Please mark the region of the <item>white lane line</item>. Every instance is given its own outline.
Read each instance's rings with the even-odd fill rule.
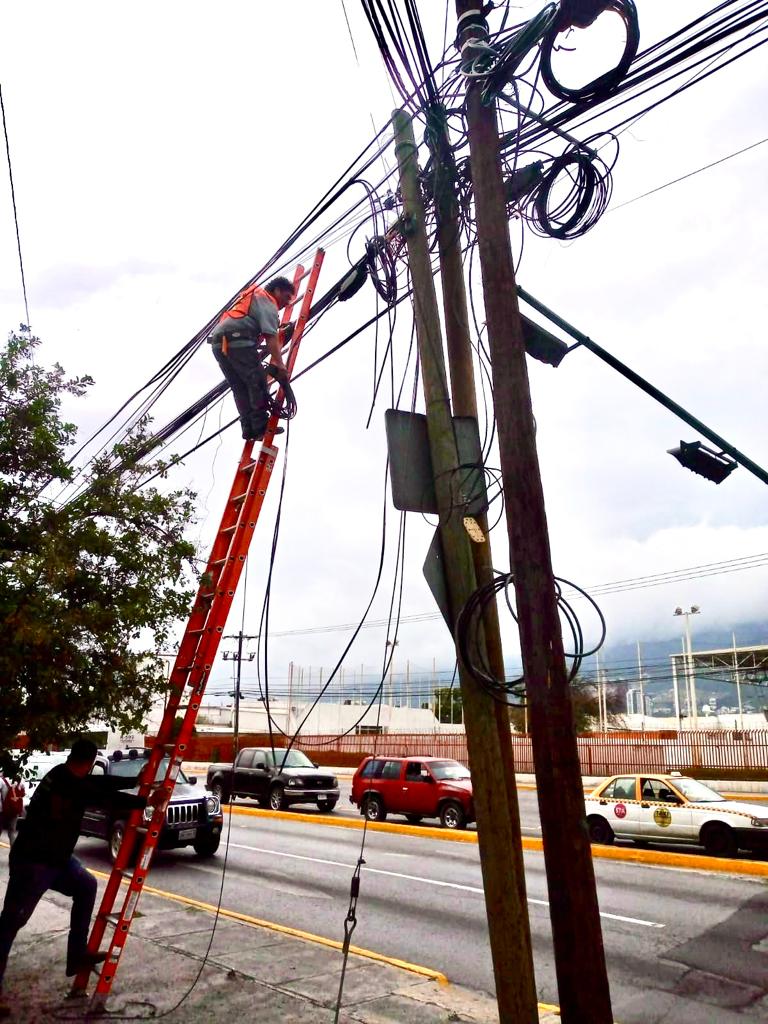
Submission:
[[[484,890],[479,887],[381,869],[372,868],[366,864],[363,869],[366,873],[377,874],[430,885],[484,895]],[[344,868],[348,870],[354,870],[354,865],[327,859],[313,857],[230,842],[229,847],[267,854],[279,858],[284,858]],[[600,916],[607,919],[653,928],[664,928],[665,924],[606,912],[600,912]],[[528,903],[548,907],[550,902],[528,896]]]

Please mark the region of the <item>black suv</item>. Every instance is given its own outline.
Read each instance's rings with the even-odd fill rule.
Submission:
[[[317,765],[302,752],[294,748],[288,751],[277,748],[244,748],[239,751],[235,762],[212,764],[208,767],[206,787],[223,802],[228,802],[233,798],[239,796],[256,798],[260,805],[277,811],[298,803],[314,803],[321,811],[330,812],[335,808],[339,798],[338,782],[334,774],[318,771]]]
[[[200,857],[209,857],[215,854],[219,846],[223,823],[220,803],[217,797],[207,795],[196,788],[197,779],[179,771],[158,844],[158,849],[176,849],[191,845]],[[108,840],[111,859],[115,860],[124,836],[127,822],[127,811],[106,807],[87,807],[79,834]],[[138,792],[138,777],[151,751],[131,749],[125,752],[117,751],[108,755],[99,752],[91,774],[136,778],[136,790],[125,791]],[[164,758],[157,769],[156,780],[164,779],[168,766],[168,759]],[[147,820],[151,815],[151,808],[147,808],[144,813]]]

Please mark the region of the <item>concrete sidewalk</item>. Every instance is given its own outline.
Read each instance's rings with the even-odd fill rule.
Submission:
[[[170,1024],[232,1024],[237,1020],[282,1024],[332,1024],[341,968],[341,952],[313,942],[225,918],[145,893],[120,965],[104,1019],[139,1020],[162,1016]],[[454,1021],[487,1024],[499,1021],[494,1001],[485,994],[437,981],[408,970],[351,954],[348,964],[340,1020],[348,1024],[441,1024]],[[79,1021],[99,1019],[88,1015],[88,1000],[67,1000],[70,984],[63,974],[70,901],[52,892],[44,899],[14,945],[5,978],[4,997],[14,1024],[49,1024],[57,1020]],[[550,1008],[540,1006],[540,1021],[555,1024],[560,1016]],[[3,894],[7,878],[6,868],[1,882]]]

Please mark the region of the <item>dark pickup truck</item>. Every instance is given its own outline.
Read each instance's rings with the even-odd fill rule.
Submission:
[[[199,857],[213,857],[219,846],[223,823],[220,803],[217,797],[204,794],[196,786],[196,778],[187,778],[180,770],[167,810],[158,848],[166,850],[192,846]],[[87,807],[79,834],[108,840],[111,859],[115,860],[125,833],[127,811],[108,807]],[[92,771],[94,775],[104,775],[137,778],[136,790],[126,790],[129,794],[138,791],[138,778],[150,751],[132,749],[126,752],[117,751],[107,756],[101,753],[97,757]],[[160,764],[156,777],[158,781],[164,777],[169,763],[166,757]],[[147,809],[144,816],[151,816],[151,810]]]
[[[338,781],[334,775],[318,771],[317,766],[301,751],[292,748],[286,753],[284,748],[244,748],[238,753],[235,764],[213,764],[208,767],[206,787],[225,804],[238,796],[255,798],[262,807],[281,810],[298,803],[314,803],[321,811],[330,812],[336,806],[339,796]]]

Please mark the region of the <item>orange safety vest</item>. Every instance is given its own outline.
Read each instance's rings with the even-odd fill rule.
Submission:
[[[231,307],[224,312],[219,319],[220,323],[227,319],[240,319],[246,317],[249,313],[251,303],[254,297],[267,297],[277,308],[277,301],[271,293],[262,288],[257,285],[252,285],[242,291]],[[225,335],[222,339],[222,354],[227,355],[229,346],[228,341]]]
[[[248,315],[252,300],[255,296],[262,297],[267,297],[277,308],[277,301],[272,294],[257,285],[252,285],[244,290],[237,298],[231,307],[222,314],[219,320],[221,322],[226,319],[239,319]]]

